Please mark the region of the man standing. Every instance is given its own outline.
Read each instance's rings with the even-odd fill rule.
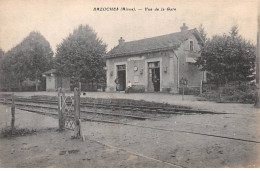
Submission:
[[[129,81],[127,85],[127,89],[126,87],[125,93],[129,93],[130,90],[132,86],[131,82]]]
[[[116,91],[119,91],[119,81],[118,76],[115,80],[116,87]]]
[[[154,89],[155,93],[156,92],[160,91],[158,90],[159,88],[159,80],[156,74],[155,74],[152,81],[153,81]]]

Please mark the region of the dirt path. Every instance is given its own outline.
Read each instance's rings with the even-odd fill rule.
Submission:
[[[86,139],[86,142],[76,139],[71,139],[71,132],[66,132],[60,133],[54,130],[42,130],[35,135],[23,137],[19,137],[8,139],[1,139],[0,148],[1,153],[0,156],[1,161],[0,166],[4,167],[67,167],[71,168],[78,167],[149,167],[174,167],[163,163],[137,156],[124,151],[108,147],[92,141]]]
[[[166,120],[152,121],[135,121],[129,124],[132,125],[121,125],[97,123],[85,123],[84,128],[86,136],[92,139],[114,146],[145,155],[184,167],[259,167],[259,154],[260,140],[259,135],[252,129],[248,131],[242,131],[246,126],[240,129],[230,126],[224,128],[225,122],[214,126],[206,126],[206,122],[211,123],[211,121],[207,119],[202,120],[193,116],[193,124],[186,124],[182,121],[187,119],[177,116]],[[237,138],[243,140],[238,140],[226,138],[179,132],[176,130],[184,130],[221,136]],[[200,121],[205,123],[205,125],[197,125],[195,129],[196,121]],[[244,139],[258,142],[258,143],[243,141]]]
[[[16,110],[16,119],[17,127],[22,128],[37,129],[36,133],[32,135],[9,138],[0,138],[0,167],[175,167],[173,165],[157,160],[148,157],[148,158],[134,154],[118,149],[106,146],[88,139],[84,142],[78,139],[70,139],[73,134],[73,131],[57,132],[58,120],[53,118],[19,110]],[[1,128],[3,128],[9,123],[10,117],[9,118],[10,108],[5,106],[0,105],[0,110]]]

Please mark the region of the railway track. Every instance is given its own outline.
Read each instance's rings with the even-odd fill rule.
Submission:
[[[195,110],[188,107],[171,105],[171,106],[163,104],[165,106],[150,106],[139,104],[135,102],[135,104],[128,104],[112,103],[111,99],[99,99],[93,100],[90,102],[83,101],[86,99],[82,99],[84,100],[80,102],[82,107],[95,108],[109,109],[114,111],[117,110],[128,111],[137,112],[141,112],[149,114],[170,115],[194,115],[201,114],[205,115],[218,114],[222,114],[227,116],[224,118],[230,118],[228,115],[234,115],[234,113],[216,112],[209,111],[205,110]],[[57,106],[58,101],[56,100],[49,100],[36,98],[19,96],[15,96],[16,101],[20,102],[24,102],[31,103],[56,105]],[[0,96],[0,103],[3,103],[4,99],[5,101],[9,101],[11,100],[10,95],[4,98]],[[236,118],[243,119],[245,119],[245,117],[237,117],[236,115]],[[67,101],[67,104],[71,104],[71,101]],[[246,117],[250,117],[254,118],[256,116],[248,116]],[[152,105],[152,101],[147,104]],[[244,114],[235,114],[238,115],[246,115]]]
[[[96,103],[95,101],[92,103],[83,101],[81,104],[81,118],[86,119],[93,120],[93,118],[97,118],[103,115],[102,120],[104,120],[104,117],[124,118],[139,120],[144,120],[148,119],[152,120],[156,120],[170,117],[172,115],[190,115],[205,114],[206,111],[202,111],[194,110],[186,108],[174,108],[173,106],[163,107],[153,107],[140,105],[133,106],[135,105],[124,105],[116,104],[108,103],[99,103],[101,102]],[[57,105],[58,101],[56,100],[34,99],[15,96],[15,104],[19,109],[28,111],[42,114],[46,113],[50,113],[50,115],[54,116],[58,113],[58,109]],[[3,98],[0,98],[0,103],[11,104],[11,99],[7,97]],[[68,105],[72,103],[71,101],[67,101]],[[207,112],[211,114],[215,112],[213,112]],[[101,110],[96,109],[102,109]]]
[[[152,120],[157,119],[162,119],[166,116],[161,115],[157,117],[150,117],[152,116],[147,117],[135,115],[131,115],[123,114],[125,115],[114,113],[105,112],[101,112],[94,110],[92,110],[92,111],[88,109],[87,110],[81,109],[81,117],[82,117],[85,119],[94,120],[89,118],[83,117],[85,116],[101,115],[115,117],[122,118],[127,118],[139,120],[144,120],[148,119]],[[50,115],[54,116],[57,115],[58,111],[57,110],[57,106],[46,106],[27,104],[22,104],[16,103],[17,106],[19,106],[18,109],[24,110],[26,111],[38,113],[45,114],[46,112]],[[186,124],[197,125],[201,125],[201,124],[186,122],[182,122]],[[33,109],[31,108],[42,109],[48,109],[45,111],[41,111]],[[207,126],[213,127],[217,127],[217,125],[211,125],[207,124]],[[52,113],[48,112],[47,111],[48,111],[49,110],[52,110],[56,111]],[[172,123],[166,120],[163,122],[167,122]],[[29,107],[27,108],[20,108],[22,107]],[[10,103],[12,102],[8,102],[6,103]],[[94,118],[96,117],[92,117],[90,118]],[[1,104],[1,100],[0,102]],[[168,117],[167,115],[166,117]]]
[[[196,110],[185,107],[173,106],[149,106],[139,105],[133,104],[135,105],[129,104],[119,104],[111,103],[111,100],[108,104],[103,101],[99,102],[94,101],[92,102],[87,102],[82,100],[81,102],[81,106],[84,107],[94,108],[94,107],[98,108],[114,110],[119,110],[117,109],[128,111],[134,111],[132,112],[138,111],[146,113],[168,114],[219,114],[227,114],[225,113],[221,113],[203,110]],[[15,98],[16,102],[30,103],[49,104],[56,105],[57,107],[58,102],[57,100],[53,100],[35,99],[20,97],[16,96]],[[0,98],[0,103],[4,103],[4,101],[10,102],[11,98]],[[73,102],[70,100],[65,102],[69,105]]]
[[[104,112],[93,110],[86,110],[81,109],[81,117],[85,115],[85,116],[90,114],[91,115],[101,115],[113,117],[129,118],[134,119],[140,120],[153,119],[158,119],[158,117],[149,117],[133,115],[123,114],[118,113]],[[32,112],[41,113],[50,113],[49,110],[53,110],[56,112],[50,114],[52,115],[56,115],[58,112],[58,108],[54,106],[45,106],[21,103],[16,103],[16,105],[18,109]],[[6,105],[7,104],[11,104],[11,102],[5,102]],[[44,109],[47,111],[41,111],[38,109]],[[0,101],[0,103],[4,103],[3,101]],[[35,108],[33,109],[31,108]],[[160,118],[162,118],[161,116]],[[24,108],[25,107],[27,108]],[[36,111],[35,109],[36,108]]]
[[[86,111],[82,110],[81,113],[82,113],[81,118],[83,121],[98,122],[112,124],[118,124],[130,126],[135,127],[139,127],[147,129],[151,129],[159,131],[175,132],[192,134],[202,136],[206,136],[220,138],[238,141],[240,141],[259,144],[260,142],[258,141],[248,139],[238,138],[231,137],[218,135],[195,132],[183,130],[179,130],[175,129],[175,130],[160,128],[147,126],[132,124],[126,121],[127,122],[121,122],[118,120],[109,119],[105,119],[102,117],[97,117],[87,118],[88,114],[101,115],[105,115],[114,118],[125,118],[142,120],[149,119],[158,119],[158,117],[147,117],[128,115],[117,114],[113,113],[109,113],[93,111],[86,110]],[[38,105],[26,104],[25,103],[31,102],[32,104],[32,100],[30,98],[29,100],[20,98],[18,101],[16,98],[16,104],[18,107],[18,109],[30,112],[32,112],[44,115],[48,115],[53,117],[58,118],[57,106],[56,108],[53,104],[57,104],[57,101],[35,100],[33,100],[33,103],[40,104],[46,104],[45,102],[54,106],[42,106]],[[3,99],[0,99],[0,103],[10,104],[11,103],[9,100],[3,101]],[[37,110],[41,108],[42,109],[47,109],[47,111],[41,111]],[[55,111],[53,112],[48,111],[49,109]],[[80,105],[86,107],[84,103]],[[87,103],[87,108],[88,106],[91,103]],[[186,112],[182,112],[183,115]],[[22,99],[24,101],[21,103]],[[93,105],[89,107],[93,107]],[[115,106],[117,105],[113,105],[111,106]],[[100,106],[96,106],[97,108]],[[28,107],[32,107],[31,109]]]
[[[213,114],[214,112],[205,111],[188,109],[184,107],[184,108],[169,106],[166,107],[162,106],[155,106],[155,107],[139,105],[119,104],[111,103],[111,99],[108,104],[103,101],[97,103],[95,100],[91,102],[81,101],[81,118],[93,120],[93,118],[97,118],[101,116],[103,120],[104,117],[125,118],[140,120],[144,120],[148,119],[152,120],[157,119],[161,119],[166,117],[170,117],[172,115],[184,115],[205,114]],[[15,103],[21,110],[25,110],[37,113],[50,113],[52,110],[52,113],[58,113],[58,101],[54,99],[48,99],[50,100],[33,98],[27,98],[15,96]],[[0,103],[11,104],[11,100],[8,96],[4,98],[0,98]],[[66,101],[67,105],[73,105],[71,99]],[[89,116],[89,118],[86,117]]]

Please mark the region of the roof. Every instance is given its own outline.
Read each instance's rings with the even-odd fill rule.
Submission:
[[[184,32],[178,32],[170,34],[155,37],[138,40],[134,41],[126,42],[121,45],[119,45],[115,47],[105,55],[105,58],[121,57],[123,56],[141,54],[149,52],[154,52],[164,50],[175,49],[179,48],[182,43],[183,42],[188,39],[190,35],[194,34],[199,41],[199,42],[203,43],[203,42],[196,28],[194,29],[188,30]]]
[[[43,75],[45,75],[56,74],[57,72],[57,70],[56,69],[52,69],[50,70],[49,70],[43,73]]]

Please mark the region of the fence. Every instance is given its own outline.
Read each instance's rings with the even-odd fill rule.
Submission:
[[[184,93],[186,95],[199,95],[200,93],[200,87],[184,87]],[[182,94],[183,92],[182,93],[183,90],[181,86],[179,89],[179,94]]]
[[[202,88],[201,87],[202,91],[201,89],[202,93],[205,92],[215,90],[219,89],[218,88],[218,86],[217,85],[212,83],[202,82],[201,86]]]
[[[59,128],[60,130],[69,129],[74,131],[74,137],[82,137],[84,141],[84,137],[82,133],[80,115],[80,91],[76,86],[74,89],[74,96],[66,96],[65,91],[65,89],[59,88],[58,91],[58,108],[59,124]]]
[[[202,92],[212,91],[214,90],[225,89],[223,88],[228,89],[241,89],[242,91],[246,91],[248,89],[254,89],[255,85],[253,82],[244,82],[234,81],[232,82],[228,82],[228,83],[217,86],[217,84],[213,83],[202,82],[201,86],[202,88]]]

